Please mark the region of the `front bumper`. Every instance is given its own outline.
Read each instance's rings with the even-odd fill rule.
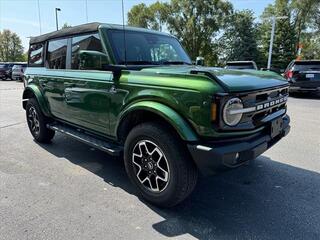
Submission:
[[[280,132],[277,136],[271,137],[271,125],[261,132],[252,136],[239,138],[231,140],[224,140],[212,142],[203,142],[196,144],[188,144],[188,148],[199,170],[205,175],[210,175],[225,169],[237,167],[247,162],[256,158],[280,140],[280,139],[288,134],[290,130],[290,119],[288,115],[282,117],[283,121],[282,128]]]

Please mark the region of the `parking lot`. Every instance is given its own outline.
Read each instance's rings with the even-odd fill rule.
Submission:
[[[0,239],[159,239],[164,239],[168,237],[175,239],[320,239],[320,99],[312,98],[289,98],[288,109],[292,121],[290,134],[278,144],[249,165],[219,175],[208,177],[200,177],[196,190],[186,202],[172,209],[166,210],[156,208],[141,200],[126,176],[122,159],[112,158],[104,153],[58,134],[50,145],[41,145],[34,142],[26,124],[24,111],[21,106],[22,83],[11,81],[0,81]]]

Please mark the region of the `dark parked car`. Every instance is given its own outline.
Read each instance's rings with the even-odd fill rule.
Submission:
[[[12,68],[14,64],[12,63],[0,63],[0,79],[7,79],[7,78],[11,79],[12,75]]]
[[[12,79],[15,80],[22,80],[23,78],[24,72],[27,66],[27,64],[25,63],[20,64],[22,63],[18,64],[15,64],[12,68]]]
[[[247,70],[249,69],[254,70],[258,70],[256,63],[253,61],[229,61],[231,62],[227,62],[225,68],[228,69]]]
[[[285,78],[287,79],[290,84],[290,92],[295,93],[299,92],[304,93],[308,92],[313,93],[320,93],[320,60],[293,60],[288,66],[284,74]]]

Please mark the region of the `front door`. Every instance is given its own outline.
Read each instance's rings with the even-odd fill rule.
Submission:
[[[72,123],[76,124],[85,128],[108,135],[109,135],[109,103],[110,105],[109,96],[109,89],[111,88],[113,75],[111,72],[103,71],[88,70],[84,71],[80,70],[66,70],[64,80],[64,103],[66,111],[65,119]]]

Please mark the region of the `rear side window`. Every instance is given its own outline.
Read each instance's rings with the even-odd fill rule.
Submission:
[[[80,65],[79,53],[84,50],[95,51],[103,53],[102,45],[98,33],[93,33],[95,34],[90,34],[72,37],[72,51],[71,68],[74,69],[83,69]]]
[[[68,40],[66,39],[58,39],[60,40],[55,40],[49,41],[48,45],[47,60],[47,67],[51,69],[65,69],[66,67],[67,44]]]
[[[39,65],[43,64],[43,43],[38,43],[40,44],[35,44],[30,46],[29,53],[29,64],[32,65]]]

